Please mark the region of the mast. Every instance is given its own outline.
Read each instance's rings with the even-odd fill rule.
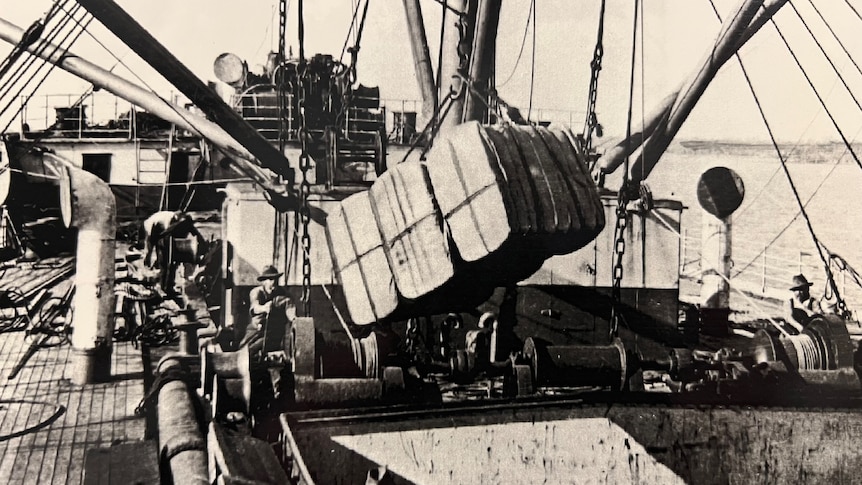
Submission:
[[[84,7],[128,46],[169,81],[235,139],[246,148],[259,160],[260,164],[285,178],[288,185],[293,185],[294,173],[283,153],[270,144],[266,139],[196,76],[148,32],[112,0],[77,0]]]
[[[452,100],[449,115],[440,121],[441,130],[453,127],[461,123],[464,104],[464,96],[461,92],[463,83],[459,75],[464,73],[461,63],[462,51],[464,56],[469,52],[469,42],[466,51],[462,50],[462,43],[467,41],[461,38],[466,36],[467,24],[467,0],[448,0],[444,11],[443,24],[443,43],[441,47],[443,54],[441,61],[440,74],[442,92],[440,96],[441,100],[453,93],[460,94]]]
[[[415,66],[415,72],[422,99],[422,116],[425,123],[433,117],[438,103],[437,94],[429,52],[421,7],[419,0],[403,0],[407,23],[408,32]]]
[[[466,95],[463,120],[465,122],[474,120],[484,122],[488,113],[487,99],[492,86],[495,68],[496,38],[502,0],[479,0],[475,23],[475,30],[469,69],[469,77],[476,91],[467,90]]]

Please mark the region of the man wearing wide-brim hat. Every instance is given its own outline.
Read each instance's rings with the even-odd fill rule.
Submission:
[[[245,337],[241,340],[240,345],[247,344],[259,333],[264,326],[273,304],[273,300],[277,297],[288,297],[286,288],[277,285],[278,279],[284,274],[278,271],[273,265],[267,265],[260,274],[257,279],[261,284],[250,291],[249,296],[249,305],[250,321],[245,333]]]
[[[251,324],[261,324],[270,310],[272,300],[277,296],[287,296],[286,289],[276,284],[283,273],[278,271],[273,265],[267,265],[256,279],[262,284],[252,289],[249,293]]]
[[[813,284],[808,281],[804,275],[800,274],[793,277],[792,285],[789,289],[792,293],[792,297],[789,301],[788,314],[787,322],[801,331],[811,320],[816,315],[820,315],[823,313],[819,302],[810,295],[810,288]]]

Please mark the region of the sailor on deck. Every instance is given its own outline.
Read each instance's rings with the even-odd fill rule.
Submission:
[[[249,296],[249,307],[250,321],[247,327],[243,338],[239,343],[240,347],[247,345],[254,354],[262,350],[267,338],[267,330],[271,330],[273,336],[283,336],[277,339],[282,340],[284,334],[290,332],[295,313],[295,308],[285,287],[277,286],[277,281],[283,273],[279,272],[273,265],[267,265],[257,279],[261,284],[250,291]],[[270,313],[279,318],[270,318]]]
[[[814,316],[823,314],[820,303],[811,296],[810,291],[812,284],[806,279],[804,275],[800,274],[793,277],[793,285],[790,289],[793,295],[788,302],[788,316],[787,321],[799,330],[801,330],[811,321]]]

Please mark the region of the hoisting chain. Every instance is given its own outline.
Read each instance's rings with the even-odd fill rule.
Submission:
[[[597,116],[595,111],[598,92],[598,87],[599,75],[602,68],[603,48],[603,29],[605,13],[605,0],[602,0],[597,35],[597,40],[593,58],[590,64],[591,68],[591,74],[590,85],[588,95],[587,116],[585,122],[584,132],[583,136],[586,150],[588,153],[592,148],[592,135],[598,124]]]
[[[621,285],[624,271],[623,262],[626,246],[627,212],[626,208],[628,201],[637,198],[636,192],[630,181],[630,160],[627,155],[624,164],[623,178],[618,194],[618,202],[616,210],[615,243],[614,241],[613,255],[612,304],[610,322],[610,338],[617,337],[620,321],[626,322],[621,310]],[[629,86],[629,103],[627,115],[627,126],[626,141],[631,140],[631,131],[634,79],[636,52],[636,42],[639,0],[635,0],[634,4],[632,52],[631,70]],[[600,40],[601,38],[601,23],[600,25]],[[602,6],[604,10],[604,0]]]
[[[623,264],[623,258],[625,253],[626,247],[625,233],[627,228],[627,213],[626,209],[627,201],[627,191],[625,187],[627,181],[625,181],[618,194],[618,204],[616,210],[616,222],[614,236],[614,241],[613,256],[614,262],[612,278],[612,295],[610,325],[610,336],[613,337],[617,336],[619,326],[619,322],[622,317],[620,309],[621,304],[621,285],[624,271]]]
[[[304,39],[303,2],[299,0],[298,6],[299,14],[298,30],[299,34],[299,49],[298,96],[299,134],[301,149],[299,164],[301,173],[300,194],[300,204],[299,215],[302,228],[300,243],[302,247],[302,291],[300,299],[304,316],[311,316],[310,301],[311,273],[311,263],[310,259],[311,241],[309,230],[310,214],[309,204],[310,186],[308,174],[311,167],[308,149],[308,134],[305,109],[306,87],[308,65],[305,58]]]
[[[458,44],[456,49],[459,63],[456,72],[457,76],[462,78],[470,78],[468,73],[471,53],[470,48],[471,43],[467,36],[470,31],[470,25],[466,14],[459,14],[456,25],[459,39]],[[450,90],[450,95],[453,99],[457,99],[466,93],[467,89],[465,89],[462,82],[459,90]]]

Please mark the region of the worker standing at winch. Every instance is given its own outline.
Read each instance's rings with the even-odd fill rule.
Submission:
[[[249,292],[249,312],[250,320],[239,346],[248,345],[251,351],[255,352],[263,347],[267,327],[271,322],[270,315],[276,306],[285,310],[279,315],[284,317],[277,322],[279,327],[278,334],[282,335],[287,332],[295,316],[295,308],[288,295],[286,288],[278,285],[278,279],[283,275],[272,265],[267,265],[257,279],[261,283]]]
[[[800,274],[793,277],[793,282],[791,287],[792,297],[788,300],[787,317],[787,321],[798,330],[801,330],[810,323],[814,316],[823,314],[820,302],[812,297],[810,293],[810,288],[813,284],[808,281],[804,275]]]

